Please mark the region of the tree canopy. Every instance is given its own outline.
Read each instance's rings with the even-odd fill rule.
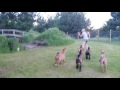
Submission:
[[[0,15],[0,28],[5,29],[18,29],[22,30],[27,31],[31,29],[32,26],[33,28],[34,16],[33,14],[35,13],[31,12],[1,12]]]
[[[70,32],[70,33],[74,32],[72,33],[79,31],[83,28],[87,28],[90,24],[90,20],[85,18],[85,16],[83,12],[60,12],[62,13],[57,13],[54,19],[50,18],[49,20],[48,18],[47,27],[52,28],[53,27],[57,27],[61,30],[65,32]]]
[[[103,31],[107,31],[111,29],[115,31],[116,30],[120,30],[119,26],[120,28],[120,12],[111,12],[111,15],[113,18],[107,21],[107,25],[103,26],[103,30],[102,28]]]
[[[79,31],[83,28],[87,28],[90,24],[90,20],[85,18],[85,14],[82,12],[61,12],[57,13],[55,17],[48,18],[48,20],[44,20],[46,19],[40,15],[42,14],[36,14],[39,12],[0,12],[0,29],[16,29],[26,31],[30,31],[28,30],[34,29],[36,31],[42,32],[48,29],[49,28],[57,27],[61,30],[65,32],[68,32],[73,33]],[[37,24],[35,27],[34,22],[38,23]],[[37,19],[34,18],[37,17]]]

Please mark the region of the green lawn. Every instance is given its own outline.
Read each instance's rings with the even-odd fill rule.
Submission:
[[[120,44],[107,43],[92,41],[89,42],[89,46],[92,46],[91,51],[92,57],[91,55],[91,60],[84,60],[83,64],[83,68],[82,72],[79,72],[75,67],[75,59],[78,52],[78,49],[80,45],[82,42],[82,40],[75,40],[77,41],[73,44],[64,46],[50,47],[41,47],[24,51],[14,53],[6,54],[0,54],[0,78],[120,78]],[[65,47],[67,48],[66,55],[66,62],[58,67],[55,67],[54,64],[54,58],[56,54],[56,52],[60,51],[60,50]],[[104,49],[105,50],[108,61],[108,68],[106,73],[102,73],[100,70],[100,66],[98,61],[100,57],[100,49]]]

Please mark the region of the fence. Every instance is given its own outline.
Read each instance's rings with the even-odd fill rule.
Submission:
[[[110,42],[120,42],[120,31],[113,31],[111,30],[106,32],[104,31],[90,31],[91,39],[89,40],[101,41],[108,42],[112,43]],[[77,33],[68,33],[68,35],[76,39],[78,38]]]
[[[3,35],[7,37],[23,37],[24,35],[24,31],[13,29],[0,29],[0,35]]]
[[[0,29],[0,35],[1,35],[5,36],[9,38],[11,37],[15,37],[19,40],[20,44],[22,42],[22,38],[26,32],[20,30],[12,29]]]

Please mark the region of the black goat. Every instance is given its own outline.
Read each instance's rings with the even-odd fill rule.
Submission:
[[[89,46],[85,53],[86,59],[89,59],[90,60],[91,53],[90,48]]]

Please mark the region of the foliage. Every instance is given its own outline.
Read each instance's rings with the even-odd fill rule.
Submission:
[[[44,18],[40,16],[38,16],[38,20],[37,18],[36,23],[39,25],[35,26],[34,25],[34,30],[40,32],[46,31],[45,30],[46,26],[46,22]]]
[[[3,36],[0,42],[0,53],[6,53],[10,51],[10,48],[8,46],[8,38],[4,37]]]
[[[0,43],[6,39],[6,37],[1,35],[0,36]]]
[[[107,25],[104,25],[102,29],[104,31],[109,31],[110,29],[114,31],[118,30],[119,32],[120,30],[120,12],[111,12],[111,15],[113,18],[107,21]],[[119,27],[118,28],[118,26],[119,26]]]
[[[90,20],[85,18],[85,17],[84,13],[80,12],[60,12],[59,14],[58,12],[54,18],[49,18],[46,23],[45,27],[48,29],[49,28],[57,27],[62,31],[72,33],[78,32],[79,31],[83,28],[87,28],[90,24]]]
[[[0,44],[0,53],[7,53],[12,52],[16,52],[18,47],[21,49],[19,50],[23,50],[24,48],[21,44],[20,45],[17,39],[18,38],[3,38],[5,39],[1,41]]]
[[[18,14],[16,26],[16,28],[24,31],[28,31],[33,27],[34,17],[34,13],[32,12],[20,12],[22,13]]]
[[[81,30],[83,28],[87,28],[90,24],[90,20],[85,18],[84,13],[80,12],[61,12],[60,16],[59,25],[58,24],[59,29],[65,32],[71,32],[69,33],[73,32],[77,32]]]
[[[5,28],[10,29],[16,29],[25,31],[29,31],[33,26],[34,18],[34,13],[32,12],[1,12],[0,15],[0,28],[7,29]]]
[[[25,31],[29,31],[30,29],[34,29],[34,30],[39,32],[43,32],[47,29],[50,28],[57,27],[62,31],[72,33],[74,33],[81,30],[83,28],[87,28],[90,24],[90,20],[85,18],[85,16],[83,12],[61,12],[57,13],[55,17],[51,17],[46,20],[45,19],[41,14],[37,14],[37,12],[0,12],[0,28],[5,29],[16,29]],[[36,21],[37,25],[35,26],[34,24]]]
[[[33,42],[36,37],[40,35],[40,33],[32,30],[28,31],[30,32],[27,32],[23,38],[23,41],[26,42],[30,43]]]
[[[49,28],[49,29],[42,33],[40,33],[42,34],[35,39],[40,40],[42,40],[48,45],[52,46],[57,45],[57,46],[60,45],[64,45],[74,43],[74,39],[73,39],[65,34],[65,33],[61,31],[57,28]]]

